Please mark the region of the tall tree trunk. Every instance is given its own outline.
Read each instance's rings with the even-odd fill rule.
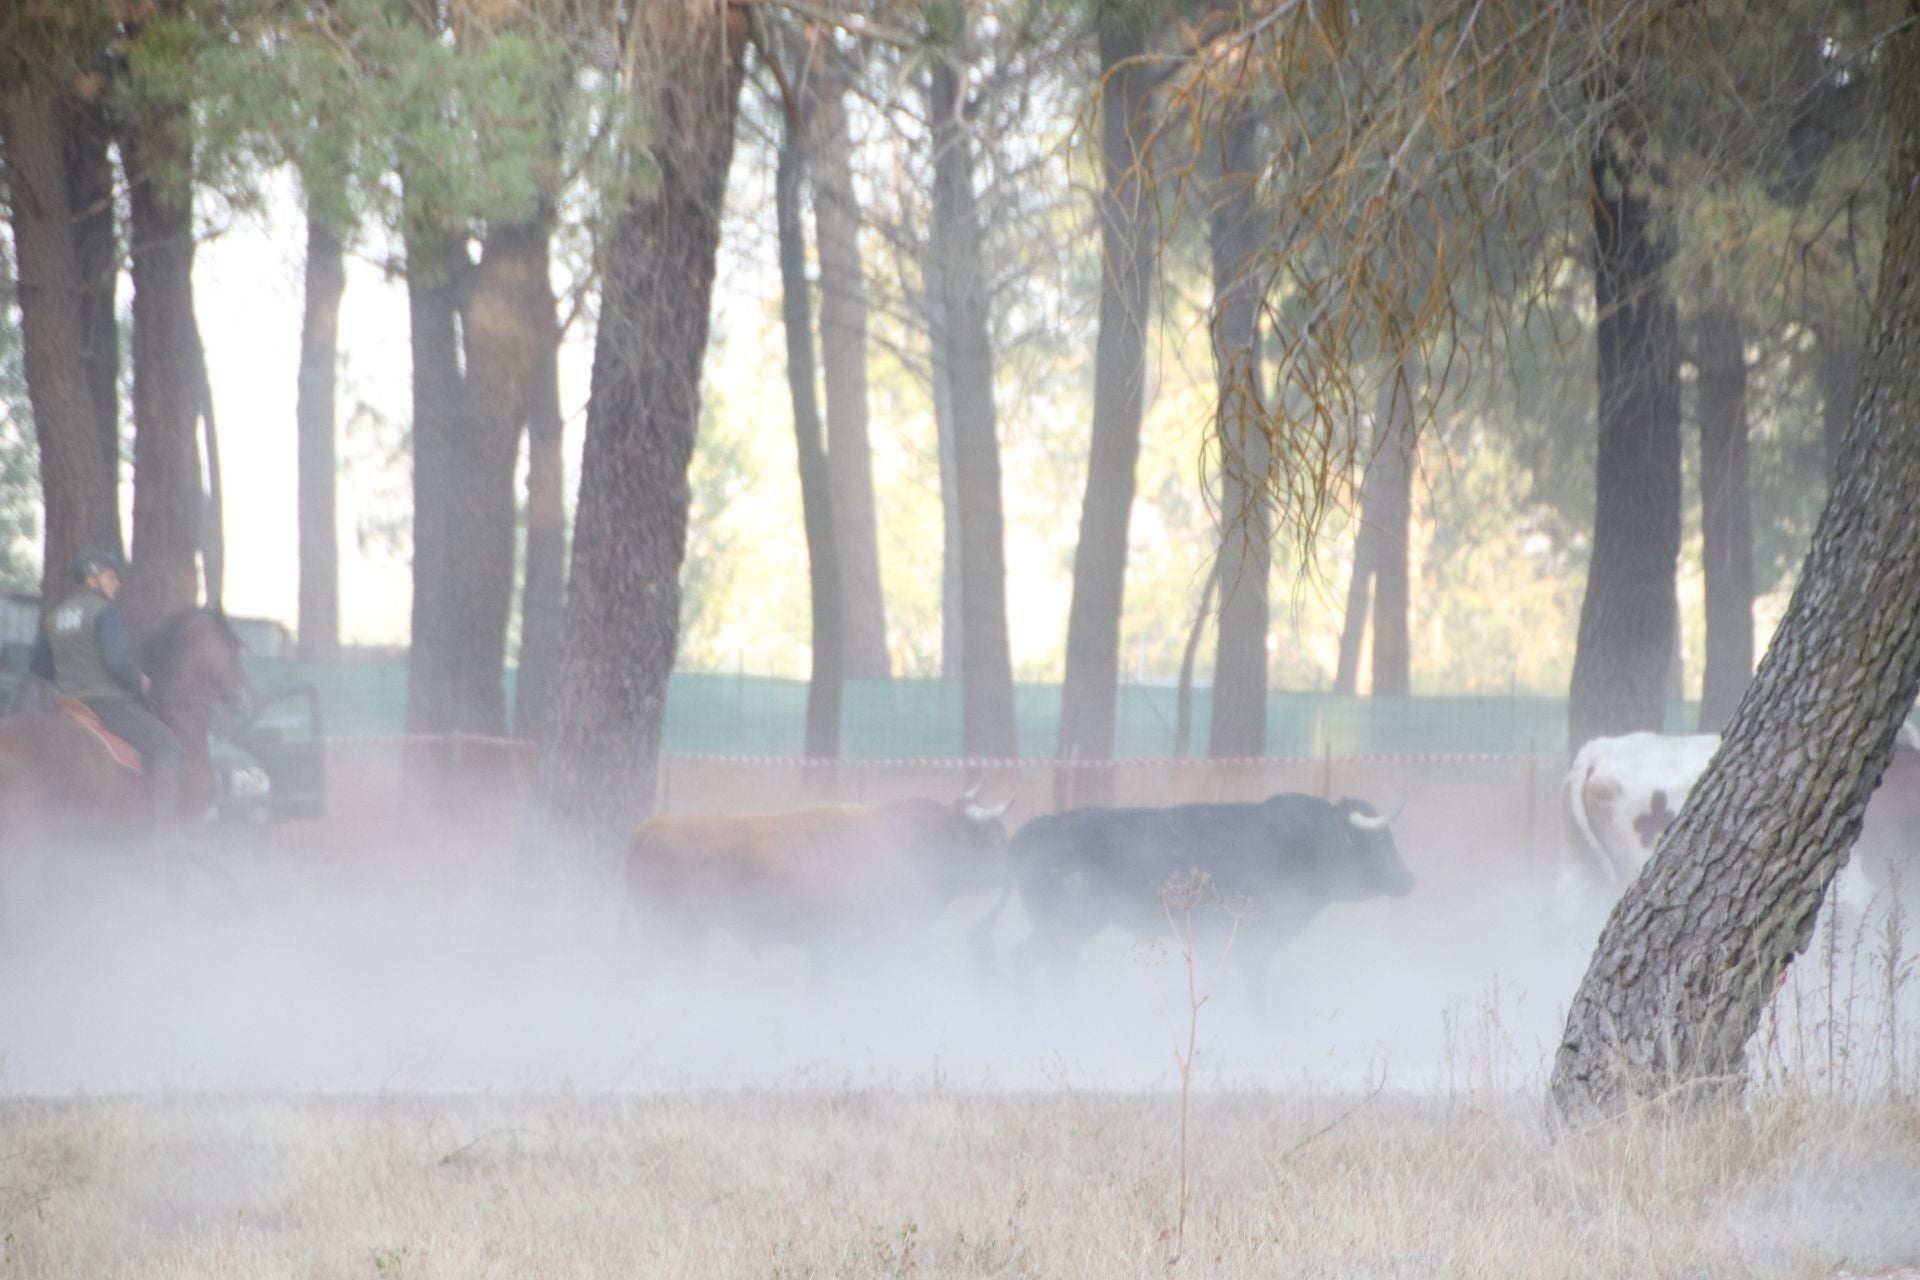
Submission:
[[[203,500],[198,429],[200,403],[193,303],[192,153],[186,111],[162,106],[141,112],[121,135],[120,147],[130,189],[134,454],[132,573],[123,599],[136,636],[199,600],[198,554]]]
[[[654,155],[660,179],[619,214],[608,245],[569,583],[563,658],[553,717],[540,768],[538,796],[550,820],[601,847],[613,847],[652,807],[668,680],[676,652],[689,494],[687,471],[694,442],[724,193],[732,150],[746,22],[740,9],[704,1],[635,8],[636,39],[653,61],[640,84],[648,117],[660,123]]]
[[[498,226],[488,232],[463,314],[465,448],[458,536],[463,551],[453,567],[460,583],[459,616],[469,634],[461,645],[460,685],[467,690],[468,722],[477,732],[503,734],[506,730],[504,699],[505,661],[515,568],[515,472],[523,431],[530,418],[541,367],[551,350],[550,327],[549,233],[544,220]]]
[[[1821,899],[1860,830],[1865,806],[1894,750],[1895,734],[1920,689],[1920,523],[1913,520],[1912,499],[1920,484],[1920,270],[1920,29],[1910,26],[1889,37],[1884,66],[1891,85],[1894,144],[1882,267],[1861,380],[1831,493],[1788,609],[1712,761],[1652,860],[1612,914],[1574,1001],[1552,1074],[1551,1094],[1563,1113],[1578,1116],[1689,1082],[1743,1083],[1744,1049],[1787,967],[1811,938]]]
[[[536,740],[545,732],[559,660],[565,593],[564,419],[561,411],[558,367],[561,331],[557,299],[548,278],[541,303],[545,334],[528,420],[527,520],[520,639],[515,706],[515,735],[523,739]]]
[[[820,338],[826,402],[826,457],[831,477],[831,509],[836,539],[847,676],[883,680],[890,675],[868,425],[867,329],[868,305],[858,238],[861,218],[852,175],[852,144],[844,99],[845,84],[828,36],[815,39],[807,115],[807,153],[813,190],[820,292]]]
[[[964,639],[962,628],[960,506],[955,449],[954,409],[944,295],[938,256],[930,251],[923,255],[924,305],[930,342],[930,383],[937,442],[939,486],[942,515],[941,622],[940,676],[943,682],[962,678]]]
[[[1176,699],[1176,722],[1171,754],[1176,758],[1186,758],[1191,740],[1193,679],[1197,656],[1207,620],[1213,616],[1213,604],[1220,579],[1220,561],[1216,558],[1206,577],[1201,598],[1188,632],[1178,676]]]
[[[1264,232],[1255,204],[1257,117],[1244,107],[1231,116],[1218,143],[1208,224],[1215,298],[1211,328],[1218,394],[1217,430],[1222,469],[1220,613],[1213,687],[1209,754],[1215,757],[1261,756],[1266,751],[1268,589],[1271,529],[1269,490],[1270,446],[1265,430],[1258,328],[1263,282],[1259,258]]]
[[[1675,635],[1674,584],[1680,533],[1679,409],[1676,318],[1665,275],[1671,250],[1652,210],[1642,139],[1617,123],[1596,136],[1591,153],[1591,200],[1595,235],[1595,296],[1597,313],[1598,451],[1594,535],[1569,697],[1569,753],[1595,737],[1662,727],[1666,681]]]
[[[934,191],[930,240],[942,266],[939,273],[948,343],[947,362],[951,380],[960,529],[963,671],[963,750],[971,757],[1012,757],[1018,752],[1007,616],[1004,540],[986,274],[968,141],[961,116],[961,87],[956,65],[946,56],[933,58],[929,99],[934,151]]]
[[[1153,262],[1151,198],[1142,160],[1149,125],[1151,73],[1137,62],[1145,50],[1145,19],[1135,5],[1107,4],[1099,7],[1097,23],[1101,68],[1101,137],[1103,188],[1099,201],[1103,255],[1091,438],[1069,612],[1058,755],[1065,759],[1106,760],[1113,755],[1130,515],[1135,493],[1145,381],[1145,343]],[[1084,804],[1111,800],[1112,770],[1081,771],[1073,798]]]
[[[1376,518],[1370,499],[1372,480],[1370,464],[1368,478],[1363,482],[1353,560],[1340,636],[1333,693],[1350,696],[1356,693],[1359,670],[1371,607],[1372,580],[1378,555]],[[1377,442],[1380,433],[1376,425],[1375,437]]]
[[[1754,592],[1753,534],[1750,502],[1744,342],[1739,317],[1724,293],[1717,291],[1698,319],[1696,345],[1699,367],[1698,412],[1700,436],[1700,474],[1705,592],[1705,663],[1699,725],[1701,732],[1718,732],[1727,722],[1752,678],[1755,649],[1752,607]]]
[[[411,227],[405,237],[410,326],[413,484],[411,636],[406,724],[409,734],[425,734],[463,728],[449,649],[460,641],[445,634],[456,624],[455,583],[445,570],[462,552],[455,531],[455,510],[462,498],[458,491],[461,399],[458,305],[462,279],[469,268],[463,240],[448,234]]]
[[[415,478],[415,521],[413,638],[409,666],[409,733],[505,733],[504,666],[514,564],[514,474],[521,428],[527,420],[540,361],[546,346],[547,238],[542,225],[505,224],[488,233],[480,260],[468,269],[460,237],[417,236],[427,253],[423,263],[448,262],[446,272],[423,283],[423,329],[416,333]],[[460,351],[454,350],[456,318]]]
[[[1381,441],[1368,476],[1368,498],[1377,526],[1373,612],[1371,692],[1373,697],[1404,697],[1410,694],[1410,551],[1413,455],[1417,424],[1415,405],[1421,365],[1410,353],[1382,389],[1380,411]]]
[[[828,455],[821,437],[820,413],[816,401],[810,297],[800,199],[804,154],[791,119],[779,150],[776,179],[777,234],[787,358],[787,374],[792,406],[805,535],[809,557],[812,667],[808,691],[804,749],[808,759],[831,759],[839,754],[845,616],[841,607],[841,582]]]
[[[336,495],[336,384],[339,313],[345,286],[344,249],[338,232],[310,209],[308,214],[303,317],[296,404],[298,520],[298,653],[305,661],[328,661],[339,657],[338,545]]]
[[[120,444],[119,388],[120,352],[117,288],[121,257],[116,230],[114,173],[110,153],[112,134],[101,88],[90,101],[77,99],[71,105],[66,140],[68,199],[74,220],[75,255],[82,291],[83,362],[97,420],[96,431],[103,490],[109,497],[105,526],[111,533],[97,545],[118,554],[124,547],[119,506]]]
[[[224,516],[224,489],[218,429],[203,338],[196,320],[191,335],[195,369],[195,387],[204,456],[206,481],[199,533],[206,605],[218,612],[224,612],[224,574],[226,546]]]
[[[84,277],[81,271],[65,166],[66,89],[59,77],[46,68],[28,66],[16,77],[0,82],[0,142],[3,146],[22,322],[22,360],[35,427],[43,502],[43,598],[52,599],[65,590],[67,565],[73,556],[87,547],[117,547],[119,534],[115,500],[100,463],[104,448],[89,378],[72,353],[88,350]]]

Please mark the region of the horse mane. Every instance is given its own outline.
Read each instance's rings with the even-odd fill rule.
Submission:
[[[204,620],[211,620],[217,627],[223,638],[238,650],[245,646],[221,609],[195,608],[181,611],[170,618],[143,645],[143,669],[157,679],[173,671],[180,657],[180,649],[196,624]]]

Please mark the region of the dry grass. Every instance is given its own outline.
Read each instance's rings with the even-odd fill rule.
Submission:
[[[1194,1027],[1196,992],[1212,992],[1221,955],[1138,957],[1120,941],[1092,945],[1066,990],[1028,1000],[930,969],[824,986],[788,955],[754,959],[715,945],[677,970],[571,898],[543,907],[468,879],[371,893],[337,870],[313,887],[308,872],[252,886],[256,911],[169,922],[125,908],[39,912],[0,966],[0,1092],[58,1091],[60,1097],[0,1097],[0,1279],[866,1276],[1701,1277],[1872,1275],[1920,1262],[1920,1037],[1907,951],[1860,923],[1823,936],[1756,1039],[1753,1088],[1744,1102],[1644,1114],[1556,1139],[1540,1111],[1544,1065],[1580,955],[1538,943],[1529,901],[1431,877],[1418,901],[1335,910],[1282,953],[1264,1010],[1227,988]],[[1186,1137],[1188,1196],[1181,1228],[1182,1071],[1192,1087]],[[443,1067],[381,1066],[417,1044]],[[955,965],[972,918],[945,922]],[[469,1068],[499,1092],[455,1092]]]
[[[1176,1207],[1172,1143],[1178,1100],[1170,1095],[952,1093],[931,1082],[920,1088],[627,1096],[309,1097],[261,1096],[9,1102],[0,1111],[0,1276],[19,1277],[900,1276],[904,1275],[1115,1276],[1165,1273]],[[1811,1276],[1920,1262],[1920,1109],[1884,1099],[1867,1104],[1780,1093],[1712,1113],[1652,1114],[1554,1142],[1524,1097],[1432,1100],[1383,1093],[1351,1111],[1353,1097],[1294,1092],[1202,1096],[1194,1106],[1195,1180],[1181,1273],[1214,1276]]]

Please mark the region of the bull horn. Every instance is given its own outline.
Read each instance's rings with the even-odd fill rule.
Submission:
[[[962,795],[961,799],[965,802],[972,802],[978,795],[984,784],[984,779],[976,781],[971,788],[967,789]]]
[[[1390,814],[1370,816],[1356,812],[1348,813],[1349,821],[1356,829],[1370,832],[1386,830],[1405,808],[1404,798]]]
[[[984,806],[974,803],[971,798],[971,792],[965,807],[965,815],[971,820],[978,822],[992,821],[999,818],[1007,812],[1017,795],[1017,791],[997,806]]]

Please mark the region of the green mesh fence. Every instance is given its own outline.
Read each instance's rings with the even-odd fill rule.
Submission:
[[[1269,695],[1269,755],[1558,752],[1566,740],[1565,700],[1530,694],[1375,699],[1307,692],[1277,692]],[[666,747],[681,752],[797,756],[803,750],[806,682],[758,676],[682,672],[671,679],[665,727]],[[962,755],[962,704],[959,684],[932,680],[848,681],[843,700],[842,755],[848,759],[953,758]],[[405,729],[406,667],[398,663],[315,664],[250,657],[250,672],[262,693],[303,684],[315,687],[329,736],[396,735]],[[1175,755],[1179,695],[1171,685],[1123,685],[1118,695],[1115,754],[1133,759]],[[1058,685],[1023,684],[1016,687],[1016,720],[1022,756],[1044,758],[1056,753],[1060,699]],[[1205,755],[1211,708],[1211,690],[1194,689],[1187,754]],[[1669,706],[1666,730],[1692,733],[1697,715],[1691,703]],[[514,673],[509,671],[507,693],[511,705]]]

